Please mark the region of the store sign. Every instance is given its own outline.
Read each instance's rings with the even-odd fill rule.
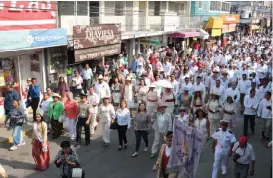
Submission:
[[[120,24],[98,24],[90,26],[82,25],[73,26],[74,49],[81,49],[99,46],[101,46],[113,44],[117,44],[121,43],[121,28]]]
[[[235,15],[231,14],[229,15],[221,15],[219,16],[223,19],[223,23],[226,24],[235,24],[240,22],[240,15],[238,14],[233,14]]]
[[[52,29],[57,27],[56,24],[56,1],[2,1],[0,3],[0,31],[20,30],[41,29]]]
[[[120,54],[121,50],[121,45],[119,44],[115,44],[113,45],[103,46],[94,48],[84,49],[79,50],[75,50],[75,62],[78,62],[93,59],[97,59],[101,58],[105,56],[110,56],[116,54]]]
[[[41,48],[57,46],[67,45],[68,41],[67,37],[67,33],[66,29],[60,28],[59,29],[43,30],[24,30],[1,32],[0,35],[0,51],[11,51],[29,49]]]

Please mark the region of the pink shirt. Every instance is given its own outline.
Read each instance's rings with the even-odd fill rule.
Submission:
[[[78,103],[74,100],[72,100],[68,101],[68,100],[64,103],[66,115],[69,119],[77,119],[78,113]]]

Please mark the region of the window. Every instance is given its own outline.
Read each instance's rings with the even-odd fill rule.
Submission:
[[[185,4],[183,3],[182,2],[179,14],[185,14],[186,13],[185,10]]]
[[[75,2],[73,1],[59,1],[59,8],[58,6],[59,10],[59,14],[62,15],[75,15],[74,12],[74,8]]]
[[[88,14],[88,2],[86,1],[78,1],[76,2],[77,4],[77,8],[76,12],[77,10],[77,15],[80,16],[87,16]]]
[[[225,11],[228,12],[230,11],[230,3],[224,2],[222,2],[222,6],[221,11]]]
[[[125,14],[125,9],[124,11],[125,6],[125,2],[123,1],[117,1],[113,2],[115,3],[115,16],[124,16]]]
[[[89,1],[90,16],[91,17],[99,17],[99,1]]]
[[[220,11],[221,3],[221,2],[214,1],[210,1],[210,11]]]
[[[105,9],[104,10],[105,16],[114,16],[115,14],[115,2],[113,1],[105,1]]]
[[[199,1],[198,4],[198,8],[201,9],[202,7],[202,1]]]
[[[149,1],[149,16],[159,16],[160,14],[160,1]]]

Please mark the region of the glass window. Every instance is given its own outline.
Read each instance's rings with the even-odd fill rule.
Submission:
[[[123,1],[116,1],[115,4],[115,15],[118,16],[124,16],[125,14],[124,8],[125,6],[125,2]]]
[[[159,16],[160,14],[160,1],[156,1],[155,3],[154,12],[154,16]]]
[[[201,10],[202,6],[202,1],[198,1],[198,8],[200,8]]]
[[[86,1],[77,1],[77,15],[80,16],[87,16],[88,14],[88,2]]]
[[[115,14],[115,2],[113,1],[105,1],[105,7],[104,12],[105,10],[105,16],[114,16]]]
[[[75,2],[73,1],[59,1],[59,8],[58,6],[59,10],[59,14],[62,15],[75,15],[74,10]]]

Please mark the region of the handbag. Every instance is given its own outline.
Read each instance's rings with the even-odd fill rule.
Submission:
[[[113,118],[110,125],[110,129],[112,130],[116,130],[118,125],[117,123],[117,119],[115,118]]]
[[[64,115],[60,115],[58,120],[61,124],[62,123],[66,121],[66,116]]]
[[[72,168],[72,173],[71,178],[82,178],[82,177],[84,173],[83,174],[83,169],[79,167],[75,168]]]

